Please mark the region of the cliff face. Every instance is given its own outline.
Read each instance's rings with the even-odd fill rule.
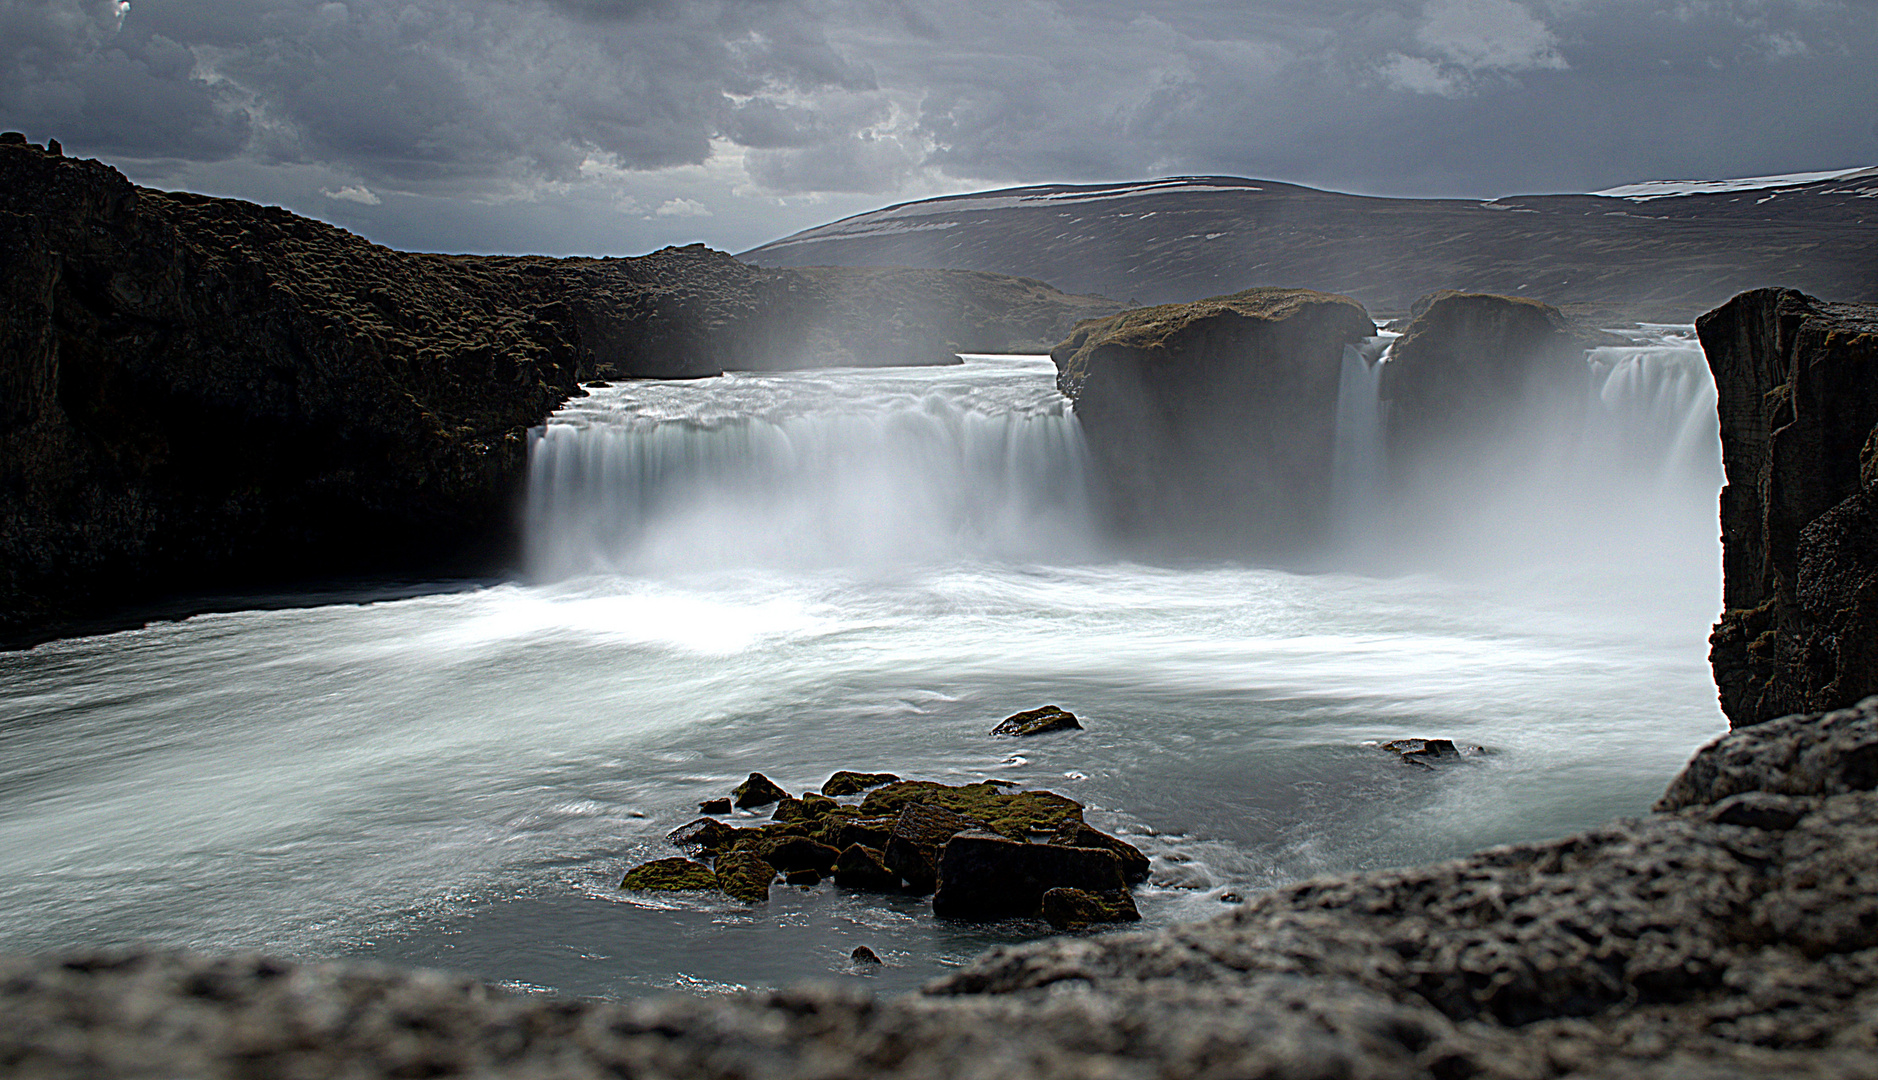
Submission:
[[[51,637],[66,620],[156,597],[345,573],[440,573],[496,567],[510,539],[510,512],[525,465],[527,431],[594,376],[703,376],[734,368],[956,361],[954,351],[988,349],[1105,307],[1097,298],[1069,298],[1036,282],[939,271],[761,271],[698,245],[633,259],[486,258],[400,253],[286,211],[231,200],[139,189],[104,164],[63,158],[12,136],[0,140],[0,645]],[[997,305],[1027,313],[1007,325]]]
[[[1735,726],[1761,722],[1789,712],[1843,706],[1878,689],[1878,474],[1878,305],[1829,304],[1792,290],[1764,289],[1742,294],[1698,320],[1697,330],[1716,381],[1726,483],[1720,502],[1724,552],[1724,611],[1711,638],[1711,658],[1724,711]]]
[[[1209,300],[1138,309],[1083,324],[1052,351],[1061,390],[1076,402],[1076,411],[1106,483],[1117,522],[1126,533],[1149,542],[1192,544],[1284,558],[1321,542],[1327,529],[1338,388],[1344,348],[1374,335],[1374,325],[1360,304],[1348,298],[1296,289],[1255,289]]]

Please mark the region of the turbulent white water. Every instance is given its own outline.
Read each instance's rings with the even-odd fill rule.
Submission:
[[[1720,730],[1704,639],[1719,601],[1712,450],[1700,450],[1701,383],[1667,338],[1596,356],[1610,423],[1587,470],[1635,459],[1649,482],[1582,485],[1614,507],[1556,563],[1467,559],[1467,573],[1300,574],[1232,565],[1149,567],[1108,554],[1081,485],[1082,451],[1043,358],[980,358],[961,368],[774,374],[618,386],[573,404],[535,444],[527,579],[483,588],[218,614],[0,656],[0,950],[132,941],[423,962],[518,985],[613,995],[848,976],[847,951],[866,942],[889,960],[874,986],[910,987],[985,947],[1041,928],[940,924],[921,903],[778,888],[769,906],[620,894],[614,887],[628,865],[671,853],[662,836],[754,769],[800,792],[845,767],[956,781],[997,776],[1080,798],[1096,825],[1129,833],[1156,860],[1140,903],[1151,924],[1202,916],[1245,891],[1320,872],[1422,861],[1643,812],[1693,748]],[[1366,743],[1405,735],[1447,735],[1494,751],[1433,774],[1408,769]],[[1089,730],[1017,743],[987,737],[997,718],[1048,701],[1073,709]],[[1709,500],[1700,520],[1663,508]]]

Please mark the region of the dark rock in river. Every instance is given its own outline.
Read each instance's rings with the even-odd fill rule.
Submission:
[[[898,890],[901,885],[901,876],[886,867],[884,851],[856,843],[843,849],[833,868],[834,882],[839,887],[862,891],[889,892]]]
[[[1048,791],[1002,792],[998,783],[990,782],[954,786],[925,781],[902,781],[877,789],[866,796],[859,809],[864,815],[875,816],[896,812],[913,805],[924,804],[945,808],[979,822],[995,831],[1016,839],[1052,831],[1068,820],[1081,820],[1082,805],[1072,800]]]
[[[1151,543],[1281,555],[1309,550],[1325,537],[1328,521],[1337,398],[1344,348],[1374,335],[1374,326],[1360,304],[1345,297],[1297,289],[1260,288],[1193,303],[1136,309],[1083,324],[1052,351],[1061,390],[1072,398],[1119,526],[1128,534]]]
[[[1711,638],[1711,657],[1723,710],[1737,727],[1789,713],[1843,707],[1878,691],[1878,468],[1878,378],[1878,305],[1828,304],[1792,290],[1765,289],[1742,294],[1699,319],[1696,326],[1717,386],[1726,486],[1721,497],[1725,608]]]
[[[752,773],[745,781],[733,790],[732,797],[737,808],[745,809],[759,807],[789,799],[788,792],[760,773]]]
[[[1131,884],[1144,881],[1149,877],[1151,869],[1149,858],[1135,846],[1115,837],[1101,832],[1077,820],[1064,821],[1051,836],[1049,843],[1056,845],[1083,848],[1096,848],[1110,851],[1120,860],[1125,880]]]
[[[718,887],[733,898],[749,903],[764,903],[769,899],[769,888],[776,876],[775,868],[762,858],[749,851],[735,850],[719,855],[713,867]]]
[[[711,818],[700,818],[680,827],[669,834],[667,839],[677,847],[690,851],[712,851],[729,846],[741,831]]]
[[[1386,446],[1393,487],[1411,500],[1475,497],[1482,471],[1504,477],[1540,453],[1559,429],[1573,429],[1581,420],[1590,385],[1584,350],[1591,341],[1556,308],[1529,298],[1448,291],[1422,297],[1414,304],[1412,321],[1396,343],[1381,374],[1380,393],[1387,418]],[[1445,513],[1438,504],[1426,510],[1437,515]]]
[[[762,271],[697,245],[630,259],[448,256],[397,252],[273,206],[138,188],[104,164],[54,155],[23,141],[0,145],[0,645],[45,640],[80,618],[168,597],[347,574],[491,573],[514,554],[513,514],[525,470],[529,430],[594,377],[715,375],[727,369],[949,361],[957,350],[997,347],[1038,327],[1112,309],[1107,301],[1066,298],[1038,282],[945,271]],[[1018,326],[998,322],[1000,304],[1021,299]]]
[[[1112,850],[1029,843],[986,831],[966,831],[952,836],[944,845],[939,857],[937,889],[933,901],[935,915],[945,918],[975,920],[1039,916],[1044,892],[1061,887],[1095,893],[1125,892],[1121,861]]]
[[[904,879],[915,892],[923,893],[932,891],[938,881],[940,853],[946,843],[958,833],[984,829],[986,824],[939,806],[915,802],[902,809],[883,852],[883,862],[886,868]]]
[[[1131,895],[1126,891],[1092,892],[1081,889],[1060,887],[1047,890],[1040,899],[1040,912],[1043,918],[1058,930],[1075,930],[1098,924],[1140,921],[1140,915]]]
[[[825,873],[833,870],[840,855],[837,849],[805,837],[785,839],[771,846],[763,854],[763,859],[778,871],[786,874],[804,871]]]
[[[629,890],[652,891],[707,890],[718,888],[718,879],[711,868],[686,858],[674,857],[657,860],[634,868],[625,875],[619,888]]]
[[[1878,791],[1860,790],[1877,700],[1849,714],[1803,717],[1736,731],[1700,752],[1664,797],[1671,810],[1551,841],[1511,845],[1429,866],[1318,878],[1262,894],[1208,921],[1151,932],[1049,940],[994,950],[920,994],[889,999],[821,985],[733,996],[672,996],[628,1002],[506,995],[470,979],[361,964],[300,965],[248,955],[215,958],[148,950],[0,958],[0,1060],[17,1080],[65,1078],[475,1075],[497,1080],[618,1076],[734,1076],[747,1080],[842,1076],[908,1080],[1218,1077],[1525,1080],[1567,1076],[1638,1080],[1786,1077],[1871,1080],[1878,1025]],[[1754,793],[1786,809],[1787,828],[1720,820]]]
[[[863,965],[882,965],[882,960],[869,946],[861,945],[852,950],[849,957],[853,963]]]
[[[870,789],[899,781],[901,777],[890,773],[863,773],[843,770],[835,773],[822,785],[821,794],[830,797],[839,797],[857,794]]]
[[[773,816],[773,820],[784,822],[793,821],[813,821],[824,817],[840,806],[835,800],[815,793],[805,793],[801,799],[786,797],[779,802]]]
[[[1073,714],[1054,705],[1047,705],[1039,708],[1017,713],[998,723],[990,732],[993,736],[1025,737],[1063,730],[1081,730],[1082,726]]]
[[[704,814],[723,815],[730,814],[733,808],[730,799],[726,797],[707,800],[699,804],[699,812]]]

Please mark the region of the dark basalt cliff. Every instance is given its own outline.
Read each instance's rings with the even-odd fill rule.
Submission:
[[[764,271],[698,245],[633,259],[482,258],[397,252],[274,207],[135,187],[109,166],[57,156],[12,135],[0,141],[0,645],[44,639],[75,618],[166,595],[354,573],[441,573],[495,568],[509,543],[511,508],[526,459],[526,432],[592,377],[699,376],[737,370],[856,364],[956,362],[955,353],[1053,341],[1081,318],[1114,309],[1099,298],[1069,297],[1037,282],[955,271]]]
[[[1374,325],[1360,304],[1346,297],[1298,289],[1255,289],[1208,300],[1138,309],[1085,323],[1052,351],[1062,392],[1071,397],[1123,532],[1149,543],[1192,545],[1279,557],[1297,554],[1320,542],[1327,528],[1339,377],[1345,348],[1374,335]]]
[[[675,996],[625,1003],[506,996],[462,978],[357,965],[301,966],[250,956],[218,958],[147,952],[0,958],[0,1069],[17,1078],[413,1076],[545,1077],[672,1076],[750,1080],[845,1077],[999,1080],[1160,1080],[1171,1077],[1259,1077],[1271,1080],[1454,1080],[1458,1078],[1871,1078],[1878,1036],[1878,698],[1837,714],[1797,716],[1731,733],[1698,753],[1650,815],[1559,840],[1503,847],[1432,866],[1314,879],[1261,895],[1211,921],[1154,932],[1059,938],[993,951],[919,995],[886,1000],[821,984],[729,998]]]
[[[1763,289],[1742,294],[1697,321],[1698,332],[1717,385],[1726,485],[1720,501],[1724,554],[1724,611],[1711,638],[1711,658],[1724,712],[1737,727],[1800,710],[1839,707],[1878,691],[1878,471],[1878,305],[1826,303],[1789,289]]]

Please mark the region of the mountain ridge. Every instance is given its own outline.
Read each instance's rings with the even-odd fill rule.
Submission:
[[[1184,176],[1121,183],[1031,185],[898,203],[795,233],[738,254],[759,266],[916,266],[980,270],[1043,279],[1069,292],[1098,293],[1141,303],[1185,301],[1263,285],[1307,287],[1351,295],[1378,313],[1404,311],[1417,296],[1443,288],[1533,296],[1559,305],[1622,317],[1684,321],[1744,290],[1776,281],[1835,299],[1878,299],[1878,171],[1870,168],[1730,181],[1648,181],[1594,194],[1513,195],[1494,199],[1414,199],[1350,194],[1246,177]],[[1691,184],[1737,185],[1691,192],[1656,190]]]

